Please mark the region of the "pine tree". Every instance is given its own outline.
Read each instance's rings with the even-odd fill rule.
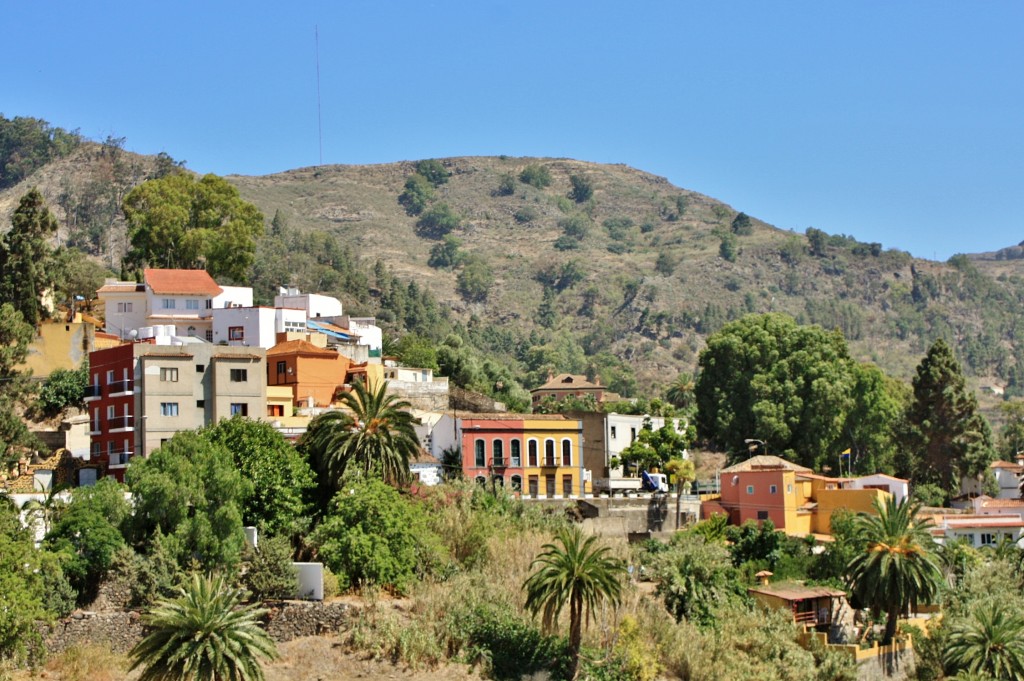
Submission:
[[[36,327],[43,316],[42,297],[52,283],[48,269],[53,252],[47,240],[56,232],[59,223],[49,210],[41,193],[34,187],[22,197],[12,217],[12,228],[0,246],[0,301],[12,304],[22,315],[24,321]]]
[[[984,472],[995,457],[992,435],[988,422],[978,411],[977,399],[967,388],[961,366],[946,343],[939,338],[932,346],[918,367],[913,383],[914,399],[911,405],[908,420],[912,430],[910,437],[915,457],[914,474],[915,483],[934,483],[949,491],[958,490],[961,476],[972,477]]]

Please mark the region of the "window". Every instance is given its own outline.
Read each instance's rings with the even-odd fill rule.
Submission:
[[[522,480],[521,476],[517,475],[513,475],[510,480],[510,484],[512,492],[522,492]]]
[[[187,329],[187,336],[191,337],[195,337],[196,335],[196,329],[195,327],[190,325]]]
[[[115,372],[112,370],[108,370],[106,373],[106,383],[109,384],[114,382],[114,378]]]
[[[757,514],[757,519],[760,521],[768,520],[769,519],[769,515],[767,511],[758,511]]]
[[[617,435],[617,429],[614,425],[610,427],[610,435],[611,439],[616,439]]]
[[[568,497],[572,495],[573,485],[573,479],[572,475],[563,475],[563,486],[562,492],[564,497]]]
[[[283,405],[279,404],[268,405],[268,417],[284,417],[284,409]]]
[[[131,313],[132,311],[133,303],[129,302],[122,302],[117,304],[117,313]]]
[[[160,405],[160,410],[161,416],[175,417],[179,415],[179,406],[177,402],[162,402]]]
[[[91,446],[91,450],[92,456],[99,456],[102,452],[101,443],[97,442],[93,442]]]
[[[196,403],[196,407],[199,408],[205,408],[205,400],[197,400]]]
[[[991,533],[981,533],[980,537],[982,546],[993,545],[996,543],[995,535]]]
[[[746,489],[747,494],[749,495],[753,495],[754,493],[754,486],[752,485],[748,485]]]
[[[495,439],[492,443],[493,465],[496,466],[504,466],[503,443],[500,439]]]
[[[114,418],[115,414],[115,407],[112,405],[108,405],[107,408],[107,419],[111,419]]]
[[[528,492],[529,496],[533,498],[537,498],[539,494],[539,478],[535,475],[531,475],[528,479]]]
[[[788,485],[787,483],[787,489],[786,493],[788,494],[792,494],[793,492],[793,486],[790,482]]]
[[[562,466],[572,466],[572,459],[571,455],[572,449],[571,440],[567,439],[562,439]]]
[[[205,299],[205,309],[212,309],[212,299]]]
[[[230,412],[231,416],[248,416],[248,407],[247,403],[230,403]]]
[[[538,444],[536,440],[528,440],[528,466],[538,466]]]
[[[513,439],[510,444],[510,454],[511,460],[510,465],[513,467],[521,467],[521,442],[517,439]],[[520,481],[520,487],[521,485],[521,479]]]
[[[630,428],[631,438],[631,443],[636,441],[637,433],[635,426]]]
[[[209,329],[205,331],[205,338],[207,342],[213,342],[213,331]]]
[[[276,371],[278,375],[286,374],[287,369],[287,365],[285,361],[278,361],[276,364]]]
[[[545,442],[545,458],[543,466],[556,466],[555,455],[555,443],[553,439],[547,439]]]
[[[160,380],[166,382],[178,382],[178,368],[160,368]]]
[[[205,366],[201,364],[196,364],[196,373],[203,373],[205,370]]]
[[[769,490],[771,495],[777,494],[777,485],[772,485],[771,484]]]
[[[486,479],[485,477],[481,475],[482,476],[477,476],[475,479],[476,483],[481,486],[485,486],[486,484]]]
[[[244,341],[244,327],[238,326],[228,327],[228,341]]]
[[[485,444],[483,440],[477,439],[474,444],[475,450],[475,467],[482,468],[486,466],[485,455]]]
[[[247,382],[247,369],[230,369],[230,382]]]
[[[162,309],[169,310],[174,310],[176,307],[176,303],[175,299],[165,298],[162,301]]]
[[[185,301],[186,305],[186,310],[200,310],[199,304],[199,300],[195,299],[188,299]]]

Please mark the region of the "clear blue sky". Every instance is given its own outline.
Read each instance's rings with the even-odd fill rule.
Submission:
[[[1024,240],[1024,6],[1023,2],[762,2],[606,2],[601,0],[269,3],[253,2],[7,2],[2,10],[4,57],[0,62],[0,114],[37,116],[94,138],[127,137],[127,148],[144,153],[166,151],[198,172],[265,174],[319,163],[314,28],[318,26],[324,163],[368,163],[462,155],[550,156],[623,163],[664,176],[681,187],[708,194],[781,228],[803,231],[809,226],[911,251],[918,257],[945,259],[955,253],[991,250]]]

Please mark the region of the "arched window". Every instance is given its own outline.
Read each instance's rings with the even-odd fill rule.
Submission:
[[[534,439],[528,440],[528,465],[534,467],[538,466],[538,442]]]
[[[555,442],[552,438],[545,440],[545,457],[543,466],[556,466],[555,449]]]
[[[562,466],[572,466],[572,445],[570,439],[562,439]]]
[[[510,441],[510,467],[519,467],[522,465],[521,456],[521,442],[517,438]]]
[[[493,461],[491,465],[501,467],[505,465],[503,453],[503,441],[499,439],[495,439],[492,443]]]
[[[475,467],[482,468],[486,467],[485,452],[485,442],[481,439],[477,439],[475,442]]]
[[[492,478],[492,483],[497,487],[504,487],[504,477],[500,475],[493,475]]]
[[[512,492],[520,493],[522,490],[522,477],[518,475],[513,475],[510,480],[511,488]]]
[[[476,483],[481,486],[485,486],[486,484],[486,477],[482,476],[478,476],[474,479]]]

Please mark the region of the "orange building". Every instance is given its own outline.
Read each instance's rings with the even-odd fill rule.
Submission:
[[[727,513],[731,524],[739,525],[749,520],[760,522],[770,519],[776,528],[791,535],[830,534],[832,512],[841,508],[855,512],[874,513],[873,501],[889,496],[889,492],[874,488],[858,489],[852,479],[827,477],[815,474],[809,469],[774,456],[756,456],[721,471],[721,496],[718,500],[703,502],[701,516],[706,518],[717,513]]]
[[[330,406],[339,387],[343,385],[349,368],[349,359],[332,350],[318,347],[304,340],[293,340],[280,343],[267,351],[267,386],[288,386],[292,388],[293,403],[294,407]]]

